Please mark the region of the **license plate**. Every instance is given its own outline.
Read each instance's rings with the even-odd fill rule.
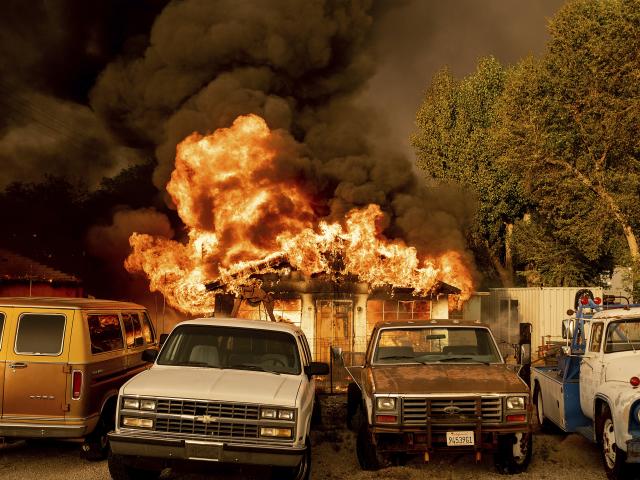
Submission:
[[[474,446],[474,431],[455,431],[453,432],[447,432],[446,434],[447,446]]]
[[[197,460],[219,461],[221,459],[222,449],[222,444],[199,442],[194,442],[186,441],[185,444],[187,458]]]

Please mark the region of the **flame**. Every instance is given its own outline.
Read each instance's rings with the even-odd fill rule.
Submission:
[[[134,233],[129,240],[133,251],[124,264],[129,272],[144,272],[149,278],[151,291],[162,291],[170,305],[186,313],[203,314],[213,312],[215,292],[206,292],[205,283],[217,279],[226,292],[238,292],[242,286],[252,283],[251,275],[276,271],[274,265],[283,261],[307,275],[319,273],[355,275],[372,287],[388,285],[411,288],[418,294],[426,294],[438,280],[460,287],[467,298],[473,287],[472,277],[460,252],[450,251],[438,256],[425,256],[402,241],[387,239],[379,229],[385,213],[375,204],[349,212],[343,222],[330,223],[317,218],[300,180],[282,168],[283,155],[300,155],[295,142],[282,131],[270,131],[263,119],[255,115],[240,116],[230,128],[220,129],[205,137],[194,133],[178,145],[175,166],[167,189],[187,230],[185,241],[180,241]]]

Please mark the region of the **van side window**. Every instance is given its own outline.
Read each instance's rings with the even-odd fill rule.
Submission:
[[[127,347],[131,348],[144,345],[144,339],[142,335],[142,330],[138,314],[129,314],[123,313],[122,315],[123,321],[125,328]]]
[[[155,337],[153,327],[151,322],[146,312],[142,313],[142,332],[146,343],[149,344],[154,343]]]
[[[23,314],[19,319],[16,337],[15,348],[15,352],[19,354],[52,355],[56,356],[61,354],[63,348],[64,334],[66,320],[63,315],[45,314]]]
[[[88,315],[88,322],[91,345],[91,353],[95,354],[117,350],[124,348],[124,344],[120,322],[119,318],[117,314],[103,314],[99,315]]]

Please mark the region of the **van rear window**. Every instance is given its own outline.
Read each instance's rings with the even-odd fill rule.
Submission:
[[[19,319],[15,348],[16,353],[21,354],[48,355],[59,355],[62,351],[64,337],[65,323],[66,319],[63,315],[43,314],[24,314]]]
[[[117,350],[124,348],[124,342],[119,318],[117,314],[103,314],[101,315],[88,315],[88,322],[91,345],[91,353],[95,354]]]

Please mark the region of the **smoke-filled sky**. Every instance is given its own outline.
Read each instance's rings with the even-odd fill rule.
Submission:
[[[153,182],[162,193],[174,167],[175,145],[192,132],[206,133],[230,125],[238,115],[254,113],[264,117],[271,129],[283,129],[296,145],[280,155],[277,174],[303,184],[319,217],[343,218],[348,210],[376,202],[388,214],[388,233],[430,253],[452,248],[464,250],[464,226],[472,209],[465,198],[455,192],[427,189],[413,171],[408,139],[422,95],[435,71],[447,65],[458,77],[472,72],[479,57],[492,54],[505,64],[544,49],[547,20],[563,2],[556,0],[534,1],[502,0],[416,0],[412,1],[336,0],[97,0],[90,2],[69,0],[4,0],[0,8],[0,189],[13,181],[38,181],[47,173],[85,181],[91,189],[131,165],[156,161]],[[119,213],[112,226],[120,239],[129,233],[123,225],[140,214]],[[165,220],[153,213],[163,228],[148,220],[151,231],[171,231]],[[212,202],[203,192],[202,206]]]

